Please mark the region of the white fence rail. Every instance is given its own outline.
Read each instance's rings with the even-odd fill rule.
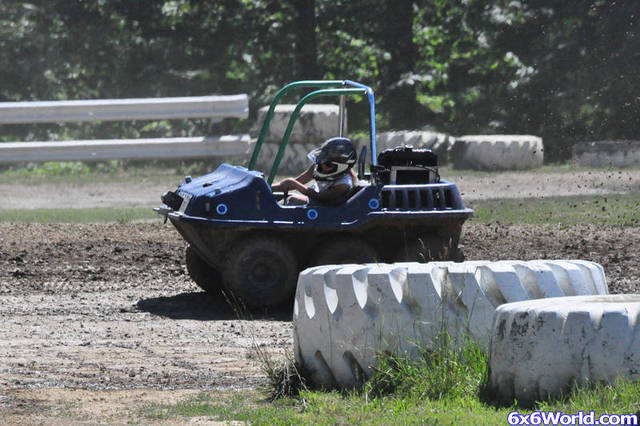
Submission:
[[[221,156],[247,155],[252,145],[248,135],[224,135],[226,136],[208,137],[163,138],[150,139],[94,140],[55,142],[15,142],[0,144],[0,164],[8,164],[24,162],[57,161],[95,161],[119,159],[173,159]]]
[[[95,121],[163,119],[206,118],[217,120],[224,118],[248,118],[248,98],[246,94],[241,95],[164,98],[90,100],[32,102],[10,102],[0,103],[0,124]],[[24,162],[63,161],[90,161],[120,159],[158,159],[240,155],[248,152],[250,147],[250,135],[226,135],[228,136],[176,138],[68,141],[56,142],[14,142],[0,143],[0,164],[10,164]]]
[[[84,100],[29,102],[6,102],[0,103],[0,124],[24,123],[59,122],[134,120],[159,119],[204,118],[248,118],[248,98],[246,94],[240,95],[188,97],[159,98]]]

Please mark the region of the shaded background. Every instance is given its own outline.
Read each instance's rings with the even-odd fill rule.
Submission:
[[[543,136],[547,161],[566,160],[574,143],[591,140],[635,138],[640,101],[640,45],[638,25],[640,3],[633,1],[578,0],[571,2],[556,0],[507,1],[403,0],[292,0],[284,1],[236,0],[208,1],[196,0],[60,0],[22,1],[0,1],[0,101],[87,99],[249,93],[252,119],[242,122],[231,120],[212,125],[208,120],[28,125],[0,126],[0,141],[179,136],[249,130],[259,107],[267,104],[280,86],[297,79],[353,79],[374,87],[377,98],[378,127],[382,130],[428,128],[456,135],[471,133],[516,133]],[[366,108],[350,108],[350,128],[364,129]]]

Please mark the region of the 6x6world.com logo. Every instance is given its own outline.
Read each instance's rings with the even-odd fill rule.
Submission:
[[[513,426],[526,425],[583,425],[587,426],[596,425],[638,425],[638,416],[634,414],[626,414],[622,415],[614,414],[604,414],[597,416],[594,411],[585,412],[580,411],[576,414],[565,414],[561,412],[553,412],[535,411],[529,414],[522,414],[517,411],[512,411],[507,418],[508,424]]]

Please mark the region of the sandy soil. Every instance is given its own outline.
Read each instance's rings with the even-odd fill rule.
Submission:
[[[280,313],[251,320],[238,320],[235,312],[222,300],[214,300],[194,286],[186,274],[183,259],[184,242],[169,225],[151,224],[121,226],[113,224],[99,225],[75,225],[1,224],[0,229],[0,314],[4,319],[0,335],[0,387],[76,387],[90,389],[252,387],[263,378],[253,346],[267,344],[269,349],[277,352],[291,347],[290,315]]]
[[[223,300],[215,299],[200,291],[187,276],[184,261],[185,242],[169,224],[155,223],[114,224],[0,224],[0,417],[10,424],[75,424],[82,422],[126,423],[133,408],[152,402],[174,402],[205,390],[230,391],[253,388],[266,383],[256,346],[279,360],[292,346],[291,313],[286,311],[258,312],[242,317]],[[640,227],[553,226],[537,225],[508,226],[468,224],[461,240],[468,259],[491,259],[580,258],[602,263],[612,292],[640,292]],[[499,197],[573,195],[634,191],[640,188],[640,171],[542,174],[524,174],[449,176],[450,180],[458,183],[467,200]],[[72,199],[74,207],[113,205],[116,198],[121,206],[143,205],[154,206],[167,185],[150,183],[139,189],[150,197],[141,200],[137,192],[114,195],[121,184],[102,186],[99,193],[78,185],[62,189],[42,184],[9,191],[0,185],[0,192],[8,196],[10,208],[66,207]],[[213,419],[196,419],[194,423],[213,424]]]
[[[32,425],[73,426],[81,424],[147,424],[171,426],[188,424],[201,425],[238,425],[242,422],[222,422],[208,416],[196,416],[189,418],[175,418],[159,419],[155,416],[149,415],[155,407],[178,403],[197,397],[200,391],[188,390],[120,390],[102,391],[79,389],[45,388],[24,388],[8,391],[5,396],[0,396],[0,412],[3,424],[10,425]],[[228,401],[234,395],[231,393],[217,394],[217,401]]]
[[[464,200],[470,201],[486,199],[505,198],[527,198],[558,197],[580,195],[597,195],[632,192],[640,192],[640,170],[597,170],[592,171],[540,173],[536,172],[512,172],[492,174],[473,174],[469,175],[453,173],[443,177],[458,185]]]
[[[59,387],[90,389],[178,389],[249,388],[265,382],[254,346],[259,345],[279,358],[292,344],[290,312],[251,313],[251,319],[240,319],[224,300],[215,300],[199,290],[188,278],[183,263],[184,242],[170,225],[159,224],[0,224],[0,316],[4,319],[0,334],[0,388]],[[462,241],[468,259],[489,259],[578,258],[596,261],[604,265],[612,292],[637,292],[640,288],[640,228],[597,227],[584,225],[565,228],[558,226],[505,226],[475,224],[466,227]]]

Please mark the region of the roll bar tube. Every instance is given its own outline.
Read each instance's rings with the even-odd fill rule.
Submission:
[[[252,170],[255,166],[261,147],[263,143],[276,107],[282,97],[290,90],[297,87],[312,87],[316,88],[329,87],[329,89],[316,90],[303,97],[298,103],[291,116],[281,142],[268,179],[270,185],[274,179],[295,123],[303,106],[311,99],[322,96],[339,96],[361,94],[365,94],[369,100],[370,112],[370,138],[372,165],[377,165],[377,159],[375,137],[375,100],[373,90],[368,86],[348,80],[339,81],[333,80],[308,80],[289,83],[280,90],[278,92],[271,103],[264,120],[260,134],[247,169]],[[337,86],[343,88],[334,88]]]
[[[351,88],[349,89],[323,89],[314,91],[306,95],[299,101],[291,115],[281,143],[268,178],[268,183],[271,184],[275,177],[289,139],[295,123],[303,106],[311,99],[322,96],[339,95],[344,95],[365,94],[365,89]]]
[[[347,85],[364,89],[368,98],[370,107],[370,140],[372,165],[377,165],[376,137],[375,116],[375,99],[373,90],[368,86],[350,80],[346,80],[343,82]]]
[[[257,141],[248,166],[248,170],[253,170],[263,143],[267,133],[276,107],[282,97],[293,88],[302,87],[334,87],[343,85],[343,81],[337,80],[330,80],[326,81],[322,80],[306,80],[289,83],[279,90],[272,101],[266,115]]]

